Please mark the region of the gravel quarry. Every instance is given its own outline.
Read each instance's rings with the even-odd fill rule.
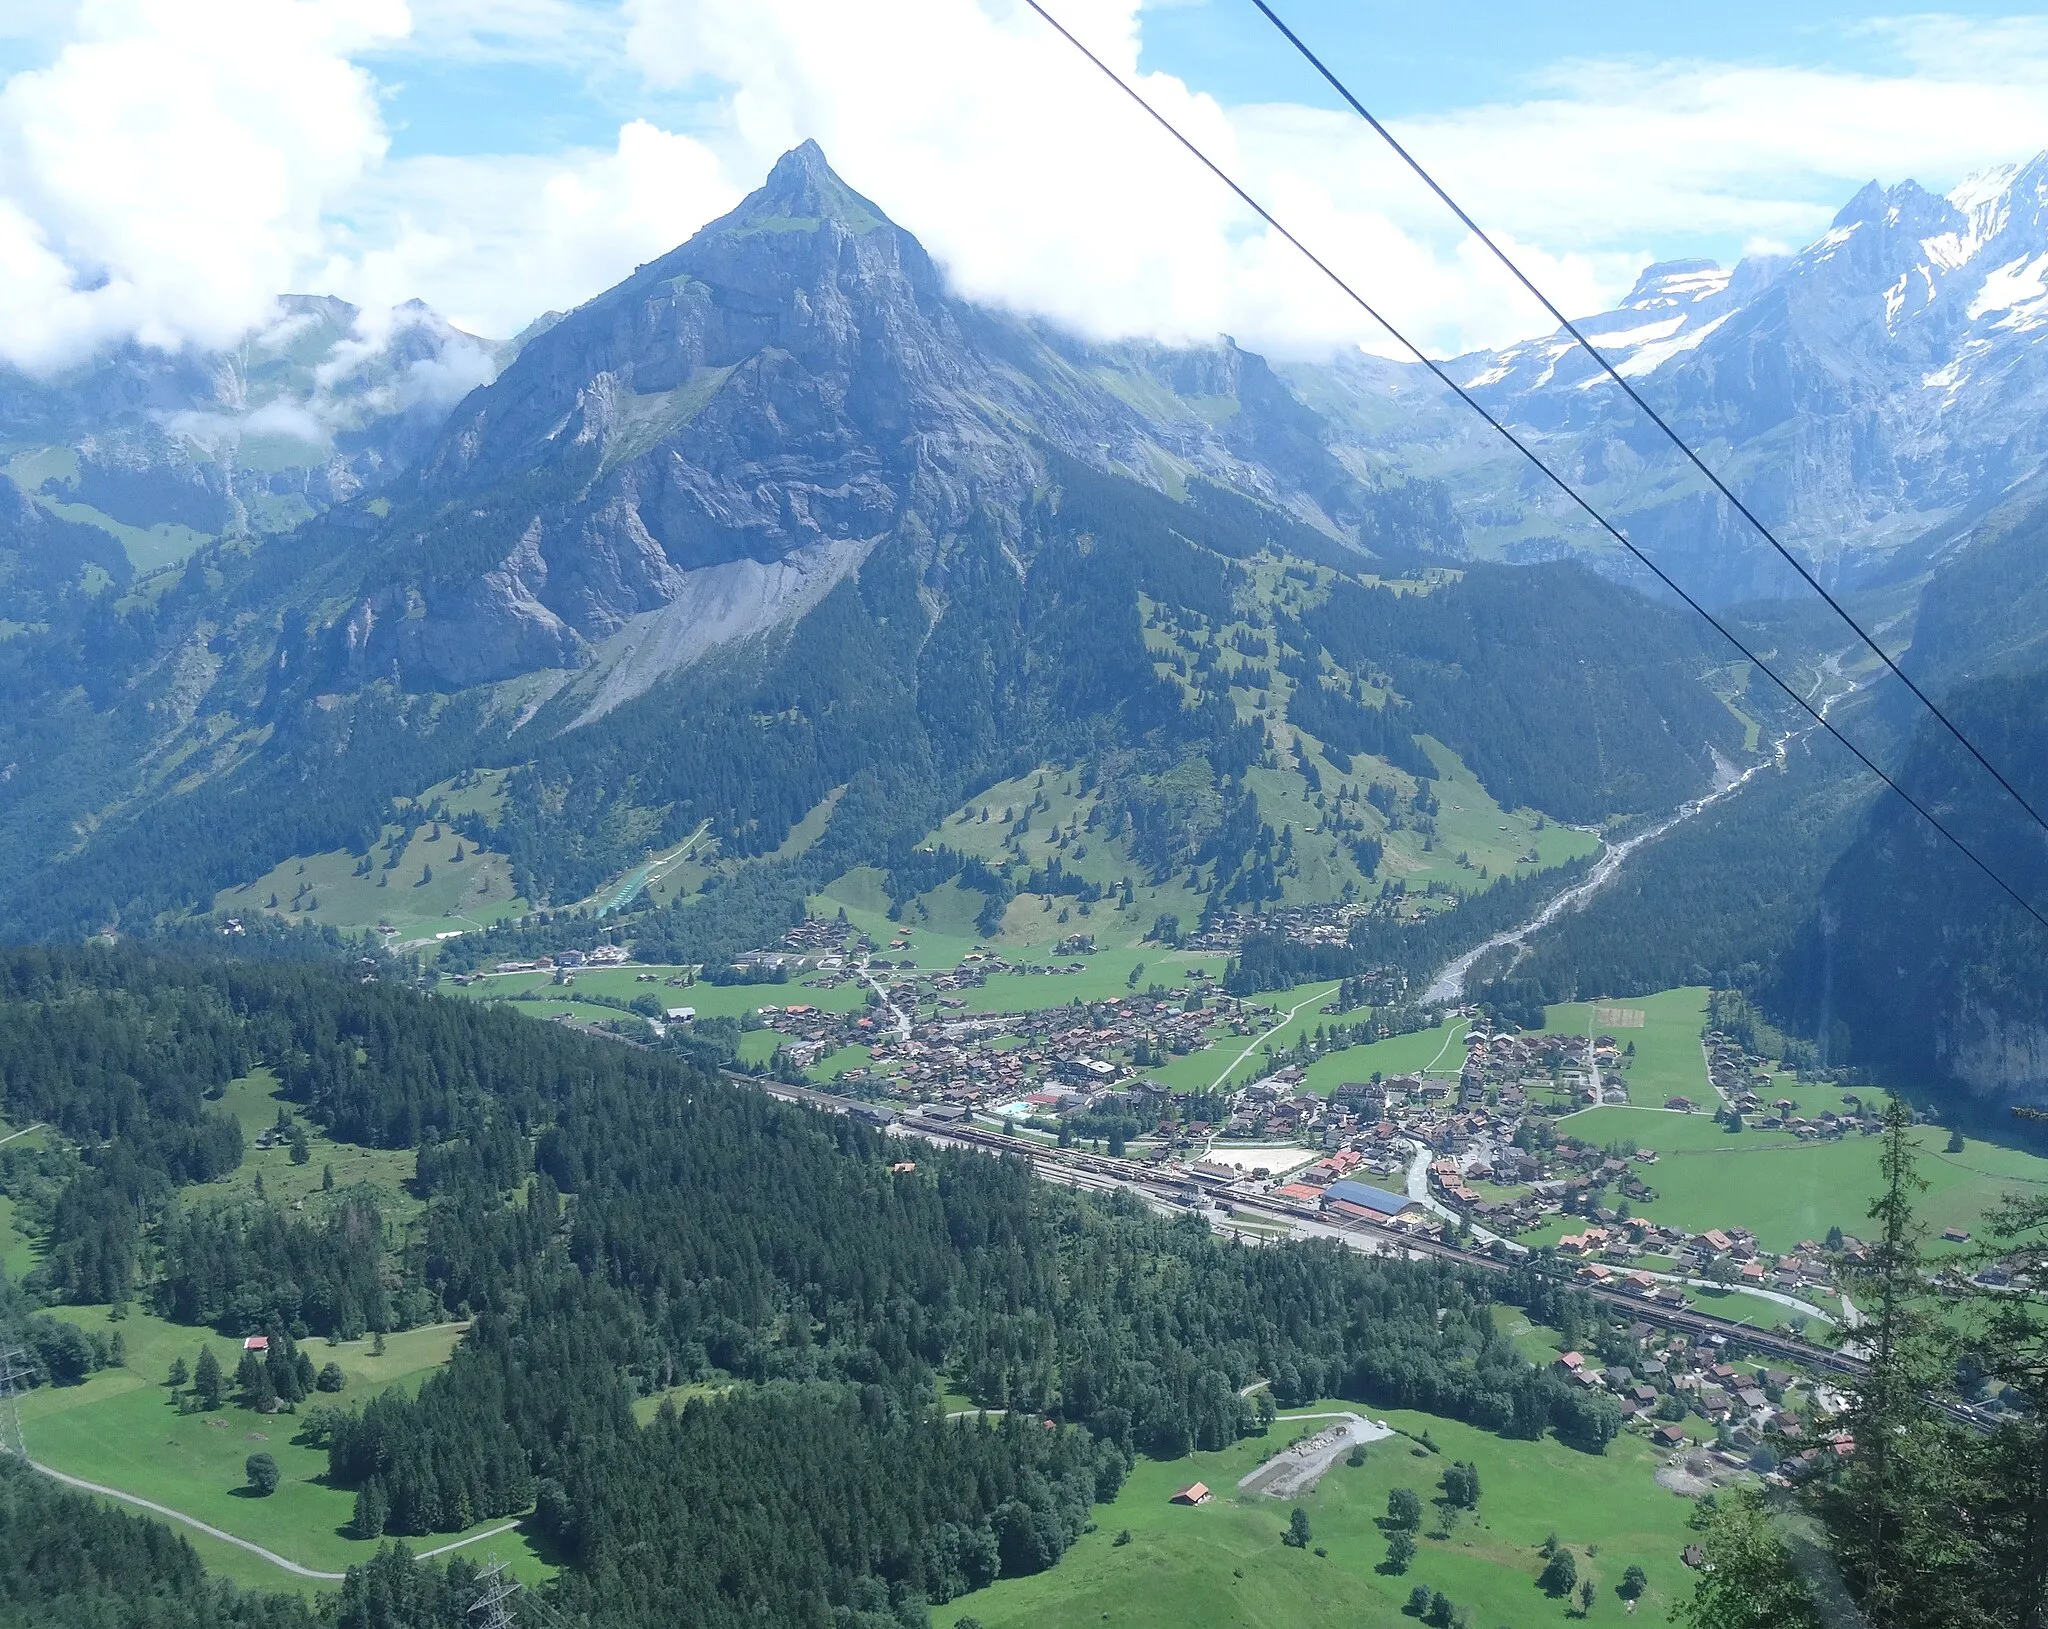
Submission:
[[[1313,1490],[1327,1470],[1352,1447],[1390,1438],[1396,1433],[1383,1422],[1373,1422],[1356,1413],[1293,1417],[1297,1419],[1328,1419],[1331,1423],[1315,1434],[1279,1452],[1239,1480],[1238,1487],[1240,1494],[1258,1494],[1281,1499],[1297,1498]]]

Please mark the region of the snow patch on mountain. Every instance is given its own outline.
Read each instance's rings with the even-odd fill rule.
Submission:
[[[1625,377],[1634,378],[1650,375],[1674,356],[1697,348],[1725,324],[1733,313],[1725,312],[1686,333],[1644,344],[1634,355],[1617,365],[1616,371]]]
[[[1713,461],[1757,514],[1812,561],[1855,572],[2025,482],[2048,475],[2048,154],[1974,175],[1943,196],[1911,181],[1863,186],[1815,241],[1793,257],[1749,257],[1728,270],[1704,260],[1652,264],[1615,309],[1574,320],[1581,333],[1694,444],[1721,447]],[[1645,439],[1641,413],[1562,329],[1449,364],[1455,378],[1527,435],[1570,443],[1582,480],[1607,509],[1708,593],[1769,594],[1785,590],[1763,540],[1682,471],[1677,455]],[[1468,502],[1473,546],[1519,559],[1534,538],[1599,551],[1606,546],[1560,512],[1502,448],[1438,415],[1403,431],[1378,412],[1334,413],[1358,438],[1357,452],[1385,466],[1437,473],[1451,466]],[[1348,388],[1381,391],[1380,374],[1348,370]]]
[[[2048,252],[2029,259],[2023,256],[1998,267],[1989,273],[1967,309],[1967,316],[1974,321],[1993,312],[2010,312],[2019,317],[2048,294],[2044,278],[2048,276]]]

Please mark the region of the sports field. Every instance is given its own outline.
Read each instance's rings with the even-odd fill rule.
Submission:
[[[1442,1591],[1479,1626],[1574,1622],[1578,1606],[1549,1598],[1535,1583],[1545,1563],[1538,1547],[1554,1532],[1600,1589],[1593,1617],[1624,1621],[1615,1588],[1630,1563],[1643,1567],[1649,1586],[1631,1622],[1669,1624],[1675,1600],[1690,1594],[1690,1576],[1680,1561],[1691,1503],[1659,1488],[1652,1479],[1656,1456],[1643,1439],[1624,1436],[1597,1459],[1555,1443],[1509,1441],[1428,1414],[1358,1410],[1408,1432],[1429,1434],[1442,1452],[1432,1456],[1401,1436],[1372,1445],[1362,1468],[1337,1463],[1302,1505],[1311,1520],[1312,1546],[1298,1551],[1283,1544],[1291,1503],[1236,1497],[1237,1480],[1304,1427],[1280,1422],[1269,1437],[1169,1462],[1140,1460],[1116,1501],[1093,1511],[1097,1530],[1080,1538],[1057,1567],[1037,1576],[1005,1581],[934,1611],[935,1624],[973,1615],[991,1629],[1116,1625],[1121,1629],[1299,1628],[1312,1623],[1399,1629],[1414,1622],[1401,1611],[1416,1584]],[[1424,1501],[1424,1530],[1415,1560],[1403,1576],[1382,1572],[1388,1543],[1378,1524],[1394,1486],[1411,1487]],[[1454,1458],[1477,1464],[1482,1492],[1477,1519],[1467,1514],[1446,1529],[1435,1499],[1443,1469]],[[1190,1508],[1168,1503],[1172,1491],[1197,1479],[1216,1491],[1212,1503]],[[1315,1404],[1307,1413],[1356,1405]]]
[[[1645,996],[1559,1004],[1546,1009],[1545,1032],[1577,1038],[1606,1033],[1625,1049],[1621,1077],[1636,1105],[1660,1106],[1671,1097],[1683,1096],[1711,1108],[1717,1100],[1709,1083],[1701,1038],[1706,1019],[1707,991],[1704,987],[1685,987]],[[1622,1022],[1596,1023],[1596,1010]]]

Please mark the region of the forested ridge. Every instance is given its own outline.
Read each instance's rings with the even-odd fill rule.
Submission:
[[[1325,601],[1304,613],[1294,637],[1309,650],[1323,649],[1344,665],[1378,664],[1414,709],[1407,727],[1453,746],[1503,807],[1534,806],[1562,819],[1585,821],[1673,806],[1707,787],[1709,745],[1737,752],[1743,739],[1738,721],[1699,680],[1725,654],[1680,609],[1615,589],[1575,562],[1535,567],[1470,566],[1453,582],[1423,595],[1337,580]]]
[[[928,1607],[1000,1576],[1052,1565],[1136,1455],[1220,1445],[1258,1424],[1243,1385],[1265,1376],[1281,1404],[1334,1393],[1429,1408],[1508,1433],[1557,1433],[1595,1453],[1617,1428],[1612,1406],[1530,1366],[1494,1329],[1487,1305],[1503,1294],[1552,1314],[1548,1281],[1362,1258],[1325,1244],[1245,1249],[1140,1208],[1039,1184],[1017,1163],[918,1148],[913,1171],[892,1170],[904,1147],[849,1119],[818,1115],[706,1077],[682,1062],[324,967],[90,950],[0,956],[0,1043],[22,1071],[6,1075],[9,1117],[85,1086],[83,1120],[111,1133],[67,1156],[7,1160],[9,1190],[34,1191],[57,1260],[68,1193],[138,1171],[137,1237],[112,1257],[113,1289],[224,1328],[473,1314],[472,1334],[413,1401],[395,1394],[309,1415],[365,1534],[421,1535],[524,1509],[574,1563],[557,1588],[558,1605],[608,1623],[921,1624]],[[385,1302],[370,1293],[363,1254],[383,1260],[373,1231],[253,1210],[231,1223],[196,1225],[180,1204],[179,1128],[206,1124],[220,1073],[263,1062],[302,1113],[385,1146],[414,1146],[427,1207],[425,1252]],[[940,1376],[1010,1416],[1000,1425],[932,1418]],[[640,1428],[631,1401],[694,1380],[713,1389]],[[68,1051],[27,1047],[61,1013],[81,1031]],[[30,1281],[35,1293],[79,1296],[80,1286],[51,1271]]]

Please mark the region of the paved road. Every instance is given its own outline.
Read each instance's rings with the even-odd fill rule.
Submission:
[[[296,1576],[318,1581],[340,1582],[346,1573],[308,1568],[262,1546],[155,1501],[69,1475],[29,1459],[29,1466],[54,1480],[77,1489],[133,1505],[251,1553]],[[416,1553],[416,1559],[427,1559],[517,1529],[518,1521],[510,1521],[484,1532]]]
[[[858,970],[862,978],[879,997],[885,1010],[891,1014],[900,1040],[909,1041],[912,1037],[912,1027],[910,1017],[897,1007],[876,975],[863,964]]]
[[[1705,1289],[1731,1289],[1782,1305],[1803,1315],[1833,1325],[1838,1319],[1818,1306],[1786,1293],[1767,1288],[1740,1284],[1722,1286],[1708,1279],[1639,1268],[1655,1279]],[[1433,1154],[1423,1144],[1413,1143],[1414,1156],[1408,1169],[1406,1185],[1407,1196],[1439,1216],[1455,1220],[1456,1213],[1435,1199],[1429,1188],[1428,1169]],[[1503,1238],[1474,1223],[1472,1229],[1474,1239],[1482,1246],[1489,1246],[1497,1240],[1513,1253],[1527,1254],[1527,1247],[1512,1240]]]
[[[1214,1091],[1223,1087],[1233,1072],[1250,1057],[1260,1044],[1285,1027],[1304,1008],[1323,1000],[1342,988],[1341,983],[1329,986],[1306,998],[1284,1013],[1267,1030],[1252,1038],[1240,1053],[1222,1072],[1212,1084],[1210,1090]]]
[[[1648,1276],[1697,1288],[1713,1290],[1729,1290],[1780,1304],[1803,1315],[1831,1325],[1837,1322],[1836,1317],[1817,1306],[1784,1292],[1737,1282],[1725,1286],[1705,1278],[1666,1273],[1647,1269],[1630,1269],[1647,1272]]]

